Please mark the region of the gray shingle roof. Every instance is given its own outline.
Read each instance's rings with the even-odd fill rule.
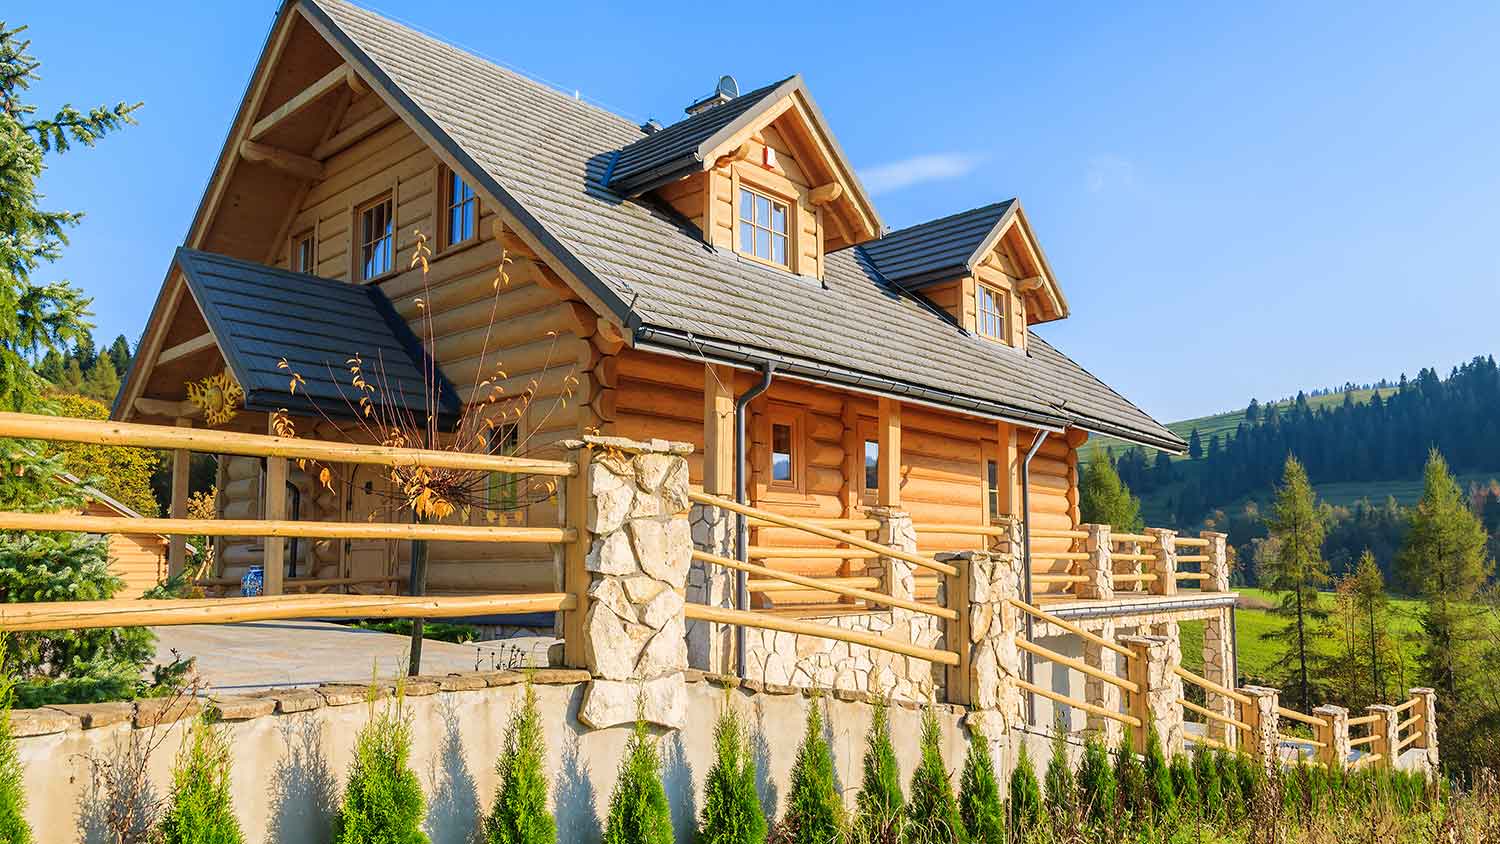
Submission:
[[[795,76],[747,93],[650,134],[624,147],[609,169],[608,186],[628,195],[635,195],[661,183],[677,178],[685,169],[700,167],[708,149],[716,145],[715,139],[736,127],[744,118],[753,118],[757,112],[781,99],[784,87],[796,81]]]
[[[350,382],[347,360],[357,355],[363,358],[365,371],[387,402],[410,411],[419,422],[426,418],[428,405],[422,368],[426,358],[420,343],[377,286],[347,284],[181,247],[174,258],[232,373],[245,392],[246,409],[273,412],[277,409],[349,417],[356,415],[348,403],[358,395]],[[461,407],[456,394],[439,374],[439,405],[445,418],[455,418]],[[290,392],[290,373],[277,366],[282,358],[306,381],[294,394]]]
[[[884,278],[910,288],[931,281],[963,274],[968,271],[995,234],[1000,223],[1014,204],[1013,199],[970,210],[887,233],[879,239],[860,246]]]
[[[705,245],[697,229],[647,203],[630,201],[602,183],[615,152],[649,136],[634,123],[340,0],[303,0],[311,19],[417,123],[425,127],[486,193],[497,200],[640,338],[734,349],[746,359],[775,357],[854,386],[865,384],[935,402],[1059,426],[1071,424],[1173,450],[1182,449],[1182,440],[1034,334],[1029,354],[971,337],[927,304],[886,280],[857,248],[828,254],[824,283],[769,268]]]

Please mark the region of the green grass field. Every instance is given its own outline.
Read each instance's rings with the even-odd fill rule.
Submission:
[[[1252,588],[1240,588],[1241,604],[1236,613],[1237,655],[1240,675],[1245,678],[1266,678],[1284,651],[1280,642],[1266,639],[1266,635],[1282,628],[1287,623],[1266,609],[1275,603],[1275,597],[1266,591]],[[1410,667],[1417,665],[1418,649],[1415,637],[1419,630],[1418,614],[1422,604],[1418,600],[1392,597],[1390,601],[1393,613],[1391,631],[1400,641],[1406,664]],[[1181,625],[1183,666],[1189,670],[1200,673],[1202,667],[1202,622],[1186,622]],[[1331,605],[1332,595],[1325,593],[1321,596],[1325,605]]]

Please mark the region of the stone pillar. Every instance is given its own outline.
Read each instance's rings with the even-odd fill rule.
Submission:
[[[1110,600],[1114,597],[1113,574],[1113,565],[1111,547],[1111,525],[1086,524],[1082,526],[1088,533],[1085,549],[1089,558],[1083,562],[1081,574],[1090,579],[1076,584],[1076,592],[1081,599]]]
[[[1318,759],[1324,765],[1341,770],[1347,767],[1352,750],[1350,743],[1349,720],[1349,712],[1347,708],[1333,705],[1323,705],[1314,709],[1312,714],[1323,720],[1324,724],[1316,727],[1314,739],[1325,746],[1318,749]]]
[[[1161,595],[1177,595],[1176,570],[1177,572],[1176,532],[1168,529],[1158,528],[1147,528],[1144,532],[1157,540],[1151,545],[1154,559],[1148,562],[1148,573],[1155,574],[1156,578],[1150,585],[1150,593]]]
[[[1179,701],[1183,696],[1182,679],[1174,670],[1180,663],[1180,641],[1160,636],[1125,636],[1119,641],[1133,653],[1128,666],[1128,678],[1139,687],[1139,692],[1130,694],[1129,712],[1143,723],[1133,734],[1135,751],[1145,753],[1150,726],[1155,726],[1165,755],[1169,758],[1184,751],[1184,726],[1183,709]]]
[[[969,567],[969,626],[967,664],[970,670],[971,708],[964,721],[972,730],[983,735],[1000,761],[1007,759],[1013,731],[1026,724],[1023,696],[1014,680],[1021,676],[1021,652],[1014,642],[1024,629],[1022,613],[1011,601],[1020,598],[1020,558],[1014,555],[965,552],[948,561]]]
[[[905,511],[883,506],[875,506],[866,509],[867,516],[880,522],[876,540],[879,544],[900,550],[915,553],[917,549],[916,533],[910,515]],[[871,576],[882,577],[881,591],[893,597],[908,600],[915,600],[915,573],[913,564],[891,557],[881,557],[867,570]]]
[[[1141,563],[1134,559],[1120,561],[1117,557],[1113,561],[1114,573],[1118,575],[1132,575],[1140,573],[1143,567]],[[1135,593],[1147,591],[1146,584],[1138,580],[1128,580],[1114,585],[1112,590],[1116,593]],[[1135,556],[1141,554],[1141,543],[1133,541],[1121,542],[1118,554]]]
[[[1088,703],[1113,711],[1120,711],[1122,691],[1119,686],[1085,675],[1085,699]],[[1119,655],[1114,651],[1085,638],[1083,642],[1083,656],[1085,664],[1115,676],[1120,676]],[[1108,747],[1116,747],[1123,735],[1124,725],[1117,720],[1090,713],[1086,717],[1086,730],[1098,735]],[[1096,633],[1105,640],[1115,641],[1117,632],[1114,620],[1105,618]]]
[[[1377,763],[1385,767],[1394,767],[1396,754],[1395,750],[1399,743],[1398,716],[1393,706],[1381,704],[1367,707],[1367,713],[1378,718],[1370,727],[1371,735],[1377,736],[1376,740],[1368,746],[1368,751],[1381,757]]]
[[[1201,566],[1201,571],[1208,575],[1200,587],[1203,591],[1222,592],[1229,592],[1230,572],[1227,544],[1227,534],[1213,531],[1202,531],[1199,536],[1209,542],[1203,552],[1209,559]]]
[[[1239,720],[1250,727],[1244,749],[1253,757],[1260,760],[1268,770],[1277,764],[1279,759],[1279,716],[1277,712],[1279,705],[1279,690],[1260,686],[1247,686],[1239,689],[1240,693],[1250,698],[1250,702],[1241,704]]]
[[[688,663],[693,668],[719,674],[733,674],[735,669],[734,647],[735,643],[734,626],[689,619],[686,624]],[[727,558],[735,558],[735,515],[726,510],[708,505],[692,504],[689,516],[693,545],[696,550]],[[724,608],[734,608],[736,597],[736,571],[695,559],[690,564],[686,588],[686,602]]]
[[[1413,727],[1421,732],[1421,736],[1410,746],[1425,750],[1425,764],[1429,772],[1439,771],[1439,757],[1436,712],[1436,699],[1435,690],[1431,688],[1421,687],[1410,689],[1410,695],[1418,700],[1413,712],[1421,718]]]
[[[1218,615],[1204,620],[1203,649],[1204,679],[1232,690],[1237,684],[1237,679],[1233,674],[1233,654],[1229,618],[1230,608],[1220,608]],[[1232,747],[1237,746],[1237,728],[1209,718],[1207,725],[1208,737]],[[1208,692],[1205,701],[1207,708],[1226,717],[1238,719],[1235,701],[1220,694]]]
[[[596,729],[635,721],[639,709],[646,721],[675,729],[686,724],[686,692],[683,672],[688,666],[683,606],[693,544],[689,518],[687,444],[657,440],[638,442],[622,438],[589,436],[575,443],[592,449],[585,526],[589,533],[589,550],[584,565],[590,575],[589,606],[584,623],[584,663],[594,678],[587,688],[578,717]]]

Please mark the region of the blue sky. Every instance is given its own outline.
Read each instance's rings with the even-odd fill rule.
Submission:
[[[1494,351],[1500,292],[1500,113],[1498,108],[1500,5],[1320,4],[1006,4],[860,4],[857,14],[837,5],[734,7],[734,15],[669,4],[586,5],[379,0],[370,7],[632,117],[673,121],[724,72],[737,75],[743,90],[800,71],[889,224],[896,227],[1019,195],[1072,307],[1073,316],[1040,331],[1114,387],[1163,420],[1198,415],[1313,386],[1372,380]],[[63,260],[42,277],[70,279],[94,296],[99,335],[138,337],[174,247],[181,242],[276,9],[276,2],[154,3],[148,16],[129,3],[10,3],[6,24],[29,23],[45,76],[33,96],[42,105],[144,100],[139,125],[90,149],[54,159],[44,183],[50,205],[88,212]]]

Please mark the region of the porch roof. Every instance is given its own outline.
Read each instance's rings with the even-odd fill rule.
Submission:
[[[410,411],[420,425],[430,411],[423,368],[432,364],[418,339],[376,285],[353,285],[181,247],[174,259],[230,371],[244,391],[246,410],[273,412],[282,407],[295,414],[325,414],[332,417],[355,417],[359,392],[353,385],[348,362],[357,355],[362,359],[364,376],[379,390],[373,400]],[[455,419],[462,409],[457,395],[441,371],[436,371],[436,404],[440,417]],[[293,370],[303,379],[293,391],[291,384]],[[289,369],[278,366],[285,359]]]

